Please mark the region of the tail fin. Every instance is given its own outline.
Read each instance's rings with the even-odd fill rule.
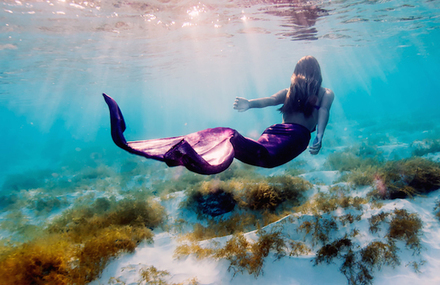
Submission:
[[[126,128],[125,122],[121,111],[115,100],[109,96],[104,93],[102,94],[104,99],[108,106],[110,112],[111,126],[111,135],[113,140],[116,145],[126,150],[130,149],[127,144],[127,143],[123,134]]]

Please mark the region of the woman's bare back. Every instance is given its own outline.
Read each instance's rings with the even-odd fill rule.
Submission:
[[[288,114],[283,114],[283,123],[292,123],[302,125],[308,129],[312,132],[315,128],[318,123],[319,113],[320,109],[323,108],[329,110],[330,108],[328,102],[330,98],[325,97],[333,97],[333,92],[329,89],[321,87],[318,96],[318,102],[311,116],[307,117],[301,112],[296,112]]]

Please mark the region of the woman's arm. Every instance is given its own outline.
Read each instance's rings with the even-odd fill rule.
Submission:
[[[249,100],[241,97],[237,97],[235,100],[234,105],[234,109],[239,110],[237,111],[241,112],[245,111],[251,108],[263,108],[269,106],[273,106],[281,104],[283,104],[285,100],[287,93],[288,89],[283,89],[271,96],[257,99],[253,99]]]
[[[318,115],[317,132],[316,136],[313,142],[313,144],[309,149],[310,153],[314,155],[318,153],[320,150],[322,145],[322,141],[323,135],[329,120],[329,114],[332,103],[334,99],[334,94],[330,89],[326,89],[326,93],[325,93],[320,106]]]

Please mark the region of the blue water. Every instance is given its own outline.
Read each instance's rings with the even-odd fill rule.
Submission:
[[[305,55],[313,55],[320,62],[324,86],[333,90],[335,97],[321,152],[315,157],[306,151],[291,163],[263,172],[269,176],[299,167],[317,188],[324,184],[331,185],[339,174],[321,175],[315,171],[326,170],[326,160],[332,153],[341,154],[347,147],[363,145],[362,154],[381,154],[386,161],[410,157],[413,144],[428,139],[440,142],[440,0],[391,1],[387,0],[288,1],[284,0],[181,0],[126,1],[122,0],[36,0],[24,1],[2,0],[0,8],[0,252],[8,239],[21,242],[40,237],[49,222],[70,207],[89,205],[97,198],[144,197],[181,190],[199,181],[200,176],[182,176],[183,170],[131,155],[115,146],[111,139],[108,109],[101,95],[104,91],[119,103],[127,124],[126,136],[129,141],[182,135],[208,128],[221,126],[234,128],[244,135],[255,138],[269,125],[282,122],[277,108],[254,109],[241,113],[232,109],[235,97],[255,98],[269,96],[289,85],[296,62]]]
[[[440,79],[440,1],[251,1],[80,1],[66,0],[62,1],[2,1],[0,9],[0,166],[0,183],[9,175],[39,169],[54,169],[67,166],[80,158],[98,154],[104,163],[125,159],[129,156],[117,149],[110,139],[108,112],[100,93],[105,92],[117,100],[123,111],[128,127],[126,134],[129,140],[145,139],[180,135],[210,127],[223,126],[233,127],[246,135],[255,137],[268,126],[282,120],[275,108],[238,113],[231,108],[236,95],[250,98],[268,96],[289,85],[291,75],[298,58],[310,54],[319,60],[323,74],[323,86],[332,89],[336,95],[326,136],[328,150],[362,142],[374,135],[391,137],[411,125],[405,144],[438,132]],[[359,128],[374,126],[370,134],[359,134]]]

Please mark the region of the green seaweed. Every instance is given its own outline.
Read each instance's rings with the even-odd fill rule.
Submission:
[[[163,207],[156,202],[150,201],[141,201],[127,198],[117,201],[114,199],[101,198],[96,200],[91,206],[82,207],[70,209],[64,212],[63,215],[53,221],[48,227],[48,231],[52,233],[68,233],[73,240],[80,239],[86,233],[92,234],[97,230],[115,225],[116,226],[126,226],[151,228],[156,227],[163,223],[165,213]]]
[[[424,139],[426,140],[418,141],[414,141],[410,146],[414,148],[412,154],[415,156],[422,156],[431,153],[435,153],[440,152],[440,139]]]
[[[352,241],[346,237],[345,237],[328,244],[326,244],[318,250],[314,259],[314,265],[317,265],[324,262],[328,264],[330,264],[334,258],[336,258],[340,256],[340,251],[344,249],[345,248],[351,248],[352,246]]]
[[[421,231],[423,224],[420,218],[417,213],[408,213],[408,211],[404,209],[394,209],[394,215],[390,222],[388,232],[386,236],[390,239],[397,239],[405,241],[405,246],[413,250],[414,254],[419,254],[422,248],[420,239]]]
[[[360,221],[362,217],[362,214],[355,216],[353,214],[349,213],[339,217],[338,218],[343,226],[345,226],[347,223],[352,224],[356,221]]]
[[[365,169],[369,167],[373,167],[379,165],[383,163],[383,158],[381,153],[376,146],[371,146],[364,144],[355,146],[351,147],[348,147],[342,151],[329,154],[324,165],[326,169],[333,170],[337,170],[342,172],[347,171],[352,171],[358,169]]]
[[[362,264],[371,270],[376,267],[379,271],[385,265],[394,267],[400,264],[399,258],[397,255],[397,249],[393,243],[385,243],[378,241],[373,241],[360,251],[361,261]]]
[[[434,210],[435,217],[440,221],[440,200],[437,200],[435,204],[435,206],[433,210]]]
[[[46,180],[52,177],[52,171],[48,169],[41,170],[34,170],[28,171],[18,174],[13,174],[6,176],[2,186],[2,191],[6,192],[25,190],[40,188],[45,186]]]
[[[362,205],[367,202],[365,198],[359,197],[352,197],[348,195],[350,191],[348,187],[342,187],[337,185],[330,188],[328,192],[319,192],[306,202],[300,206],[295,208],[297,212],[317,214],[325,213],[326,214],[330,213],[334,211],[340,207],[344,209],[353,208],[359,211],[362,210]]]
[[[343,174],[338,181],[341,182],[348,182],[351,186],[355,187],[362,186],[371,186],[373,185],[378,171],[378,167],[376,166],[366,165],[368,166],[353,169],[350,171],[343,173]]]
[[[258,231],[258,241],[254,243],[249,242],[242,234],[235,235],[226,243],[225,247],[217,250],[215,254],[215,258],[220,258],[228,260],[230,263],[228,270],[234,271],[233,272],[234,277],[237,273],[243,273],[246,271],[256,278],[263,273],[262,269],[264,264],[264,260],[268,255],[271,250],[275,250],[275,254],[278,259],[286,255],[286,243],[280,231],[275,230],[269,233],[262,231]]]
[[[290,240],[288,243],[290,247],[289,257],[290,256],[298,256],[307,255],[311,253],[312,251],[305,243],[300,241]]]
[[[380,231],[380,227],[379,227],[386,219],[390,214],[390,213],[381,212],[381,213],[374,215],[370,218],[368,219],[370,226],[369,225],[369,230],[371,233],[375,233],[379,231]]]
[[[167,271],[163,270],[159,270],[155,267],[154,266],[150,266],[150,267],[143,268],[139,270],[141,278],[141,280],[146,282],[148,284],[166,284],[166,281],[162,278],[168,276],[171,274]]]
[[[178,246],[175,251],[175,256],[177,259],[190,254],[194,254],[199,258],[225,259],[229,261],[228,271],[233,271],[233,276],[239,273],[243,274],[246,272],[256,278],[263,273],[263,267],[265,258],[273,251],[276,259],[280,259],[288,254],[288,240],[279,229],[274,228],[270,233],[263,230],[257,231],[258,239],[256,242],[251,242],[241,233],[234,234],[226,243],[224,246],[216,249],[204,248],[195,243]],[[306,247],[302,247],[296,250],[297,254],[301,250],[306,251]],[[292,248],[290,253],[294,252]]]
[[[150,201],[139,201],[126,198],[118,201],[114,199],[100,198],[90,205],[81,204],[77,207],[66,211],[58,218],[53,221],[46,229],[40,230],[39,237],[23,243],[15,243],[7,250],[2,250],[0,257],[0,284],[85,284],[97,278],[110,260],[122,252],[132,252],[141,241],[151,241],[153,234],[149,228],[157,227],[164,222],[164,209],[157,203]]]
[[[311,188],[311,184],[303,179],[287,175],[264,178],[255,178],[251,179],[245,178],[234,179],[223,181],[216,179],[200,182],[194,187],[189,187],[186,191],[187,199],[181,203],[181,207],[188,209],[197,213],[198,217],[206,222],[205,226],[199,223],[195,224],[192,232],[184,235],[183,238],[192,241],[198,241],[220,236],[224,236],[257,229],[268,224],[280,219],[289,214],[288,209],[294,205],[299,205],[303,199],[304,192]],[[209,211],[214,212],[213,207],[219,207],[225,211],[235,207],[235,209],[228,215],[219,215],[213,216],[204,210],[209,206]],[[218,193],[222,193],[223,199],[228,194],[232,199],[225,205],[219,204]],[[211,194],[215,199],[216,203],[207,203]]]
[[[412,269],[413,269],[415,273],[421,273],[420,267],[421,268],[425,263],[426,265],[426,260],[422,260],[418,262],[414,261],[412,261],[406,264],[405,266],[408,267],[412,267]]]
[[[312,220],[306,220],[301,223],[297,230],[301,232],[304,232],[306,236],[310,234],[312,238],[312,245],[316,245],[320,243],[324,244],[328,242],[330,238],[330,233],[335,231],[339,228],[333,217],[324,217],[321,215],[314,215]]]
[[[391,199],[412,197],[416,195],[423,195],[440,188],[440,164],[426,159],[416,157],[414,158],[396,161],[388,162],[381,168],[380,168],[378,173],[376,190],[374,195],[384,199]]]
[[[281,211],[285,208],[290,206],[299,205],[303,199],[304,192],[311,188],[310,183],[301,178],[288,175],[274,177],[253,179],[233,179],[225,181],[216,180],[204,181],[199,183],[194,187],[186,189],[187,200],[182,203],[181,207],[189,209],[197,213],[200,218],[207,216],[203,211],[205,206],[201,205],[201,201],[205,201],[209,198],[203,198],[214,194],[223,193],[231,196],[234,201],[230,201],[243,210],[256,211],[262,213],[266,211],[272,212]]]
[[[341,273],[347,278],[348,284],[353,285],[357,284],[362,285],[373,284],[374,274],[373,276],[375,270],[380,270],[385,265],[394,267],[400,264],[397,254],[397,249],[393,244],[385,243],[378,241],[373,241],[359,251],[354,251],[352,246],[346,254],[342,254],[343,262],[342,266],[340,268]]]

